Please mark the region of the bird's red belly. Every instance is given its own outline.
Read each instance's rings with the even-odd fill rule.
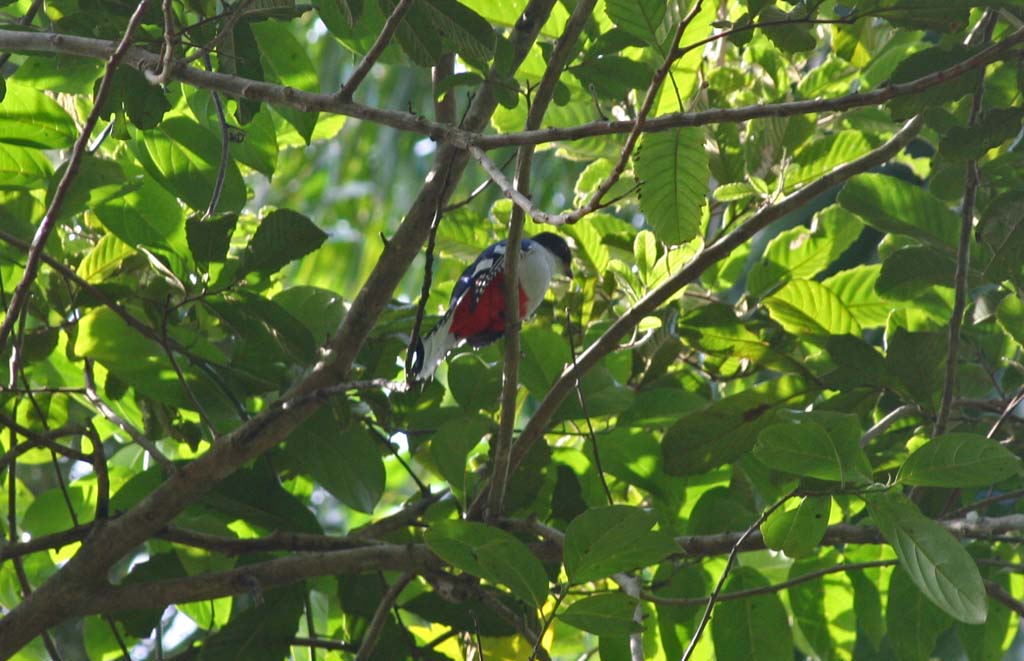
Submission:
[[[472,292],[467,293],[457,305],[453,317],[451,332],[461,340],[483,334],[503,333],[505,326],[504,275],[498,275],[489,284],[480,297],[475,306],[472,303]],[[525,318],[527,298],[521,286],[519,292],[519,303],[520,317]]]

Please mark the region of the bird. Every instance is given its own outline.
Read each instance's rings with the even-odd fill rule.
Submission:
[[[412,358],[411,380],[428,380],[432,377],[438,365],[454,347],[464,342],[477,349],[494,342],[504,334],[506,324],[504,279],[506,246],[506,239],[490,245],[463,272],[453,288],[448,309],[432,330],[416,342]],[[572,278],[571,251],[565,239],[553,232],[544,232],[522,240],[518,271],[519,291],[519,308],[521,319],[529,317],[541,303],[553,277],[559,274]]]

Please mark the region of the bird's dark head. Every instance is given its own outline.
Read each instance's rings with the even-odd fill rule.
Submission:
[[[543,232],[532,237],[531,240],[539,244],[558,258],[561,264],[563,274],[571,278],[572,274],[571,264],[572,256],[571,251],[568,244],[563,237],[551,232]]]

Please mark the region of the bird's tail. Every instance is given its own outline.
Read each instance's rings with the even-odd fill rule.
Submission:
[[[412,365],[412,380],[428,380],[432,377],[438,365],[457,342],[457,338],[450,332],[453,315],[448,314],[428,333],[418,341],[414,351]]]

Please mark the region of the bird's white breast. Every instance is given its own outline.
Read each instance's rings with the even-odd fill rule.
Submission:
[[[524,316],[532,315],[543,299],[552,278],[556,271],[557,266],[553,255],[542,247],[535,244],[528,250],[522,252],[518,273],[519,284],[526,296],[527,302]]]

